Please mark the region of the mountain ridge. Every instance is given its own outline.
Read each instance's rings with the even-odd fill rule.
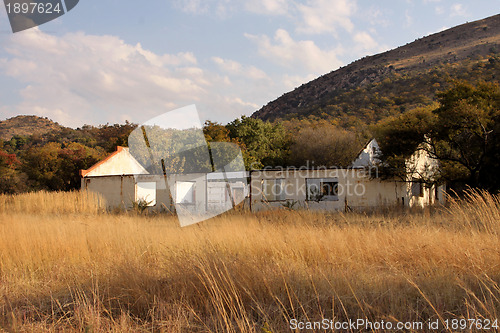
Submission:
[[[355,89],[364,88],[377,84],[388,78],[396,78],[406,75],[424,74],[437,68],[437,73],[440,68],[453,74],[453,66],[460,67],[462,63],[467,63],[471,61],[484,61],[492,57],[497,60],[500,49],[500,14],[483,19],[464,24],[420,38],[415,41],[391,50],[371,56],[364,57],[352,63],[317,78],[296,88],[264,106],[253,114],[252,117],[270,121],[309,116],[313,114],[321,114],[318,109],[342,104],[342,95],[351,92]],[[440,89],[447,79],[453,79],[453,76],[447,77],[443,74],[443,79],[439,81]],[[332,117],[342,116],[342,112],[330,112]],[[426,100],[422,105],[430,104],[433,100]],[[432,95],[425,93],[427,99]],[[497,73],[496,66],[493,75]],[[366,107],[360,103],[361,108]]]
[[[59,131],[65,127],[45,117],[41,117],[33,115],[20,115],[0,121],[0,140],[9,141],[13,136],[20,135],[18,136],[42,135],[52,131]]]

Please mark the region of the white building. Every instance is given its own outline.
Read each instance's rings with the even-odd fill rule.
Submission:
[[[235,205],[239,203],[247,196],[248,188],[246,184],[248,172],[239,172],[162,175],[150,174],[141,165],[129,152],[128,148],[118,147],[115,152],[102,161],[96,164],[89,169],[80,171],[82,179],[81,184],[81,189],[99,193],[106,200],[108,209],[129,209],[142,200],[153,210],[164,211],[175,211],[174,207],[195,213],[217,212],[223,209],[229,209],[227,205]]]
[[[425,150],[418,150],[406,161],[407,173],[406,179],[384,179],[378,176],[378,170],[380,147],[374,138],[365,147],[350,168],[326,168],[304,169],[299,168],[289,169],[285,168],[257,170],[250,172],[250,204],[252,212],[271,208],[288,207],[304,207],[310,209],[314,209],[334,211],[355,210],[364,210],[382,207],[400,206],[409,207],[417,206],[422,207],[438,203],[444,204],[445,196],[445,186],[428,186],[423,182],[423,178],[432,178],[432,173],[436,171],[437,162],[429,157]]]
[[[118,147],[117,151],[87,170],[81,170],[82,182],[82,189],[100,193],[107,202],[108,208],[130,209],[135,203],[144,200],[152,210],[167,211],[181,210],[189,213],[213,216],[230,209],[245,200],[253,211],[290,206],[334,211],[361,210],[392,206],[421,207],[438,203],[443,204],[445,199],[445,186],[428,186],[421,180],[431,178],[437,167],[437,162],[429,157],[425,150],[417,150],[407,161],[407,179],[384,179],[378,176],[377,166],[380,149],[375,139],[365,146],[350,168],[282,169],[267,169],[242,172],[159,175],[149,174],[129,152],[128,148]]]

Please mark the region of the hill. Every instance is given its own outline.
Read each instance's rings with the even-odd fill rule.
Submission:
[[[57,132],[64,128],[64,127],[53,121],[49,119],[36,116],[27,116],[23,115],[21,116],[17,116],[0,122],[0,140],[9,141],[14,135],[25,136],[29,136],[34,134],[39,135],[43,135],[47,133],[53,132]]]
[[[406,45],[377,55],[365,57],[337,70],[324,75],[285,94],[254,113],[252,117],[270,121],[299,118],[326,119],[335,121],[344,127],[352,127],[360,122],[371,123],[391,115],[400,113],[412,108],[432,104],[436,92],[444,89],[449,85],[451,80],[458,79],[470,81],[482,80],[489,81],[498,81],[500,74],[500,14],[485,19],[465,24],[424,37]]]

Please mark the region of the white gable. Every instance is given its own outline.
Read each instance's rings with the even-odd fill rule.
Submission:
[[[380,148],[376,139],[372,139],[365,147],[358,156],[352,164],[352,167],[367,167],[377,165],[380,161],[379,156],[381,152]]]
[[[128,175],[141,174],[148,174],[147,170],[131,155],[128,148],[122,147],[118,147],[116,152],[87,170],[82,170],[82,177],[97,176]]]
[[[431,179],[438,173],[439,163],[437,159],[432,158],[428,152],[431,148],[427,142],[423,142],[425,143],[420,144],[418,148],[406,161],[406,165],[408,177],[409,180],[414,179],[430,178]]]

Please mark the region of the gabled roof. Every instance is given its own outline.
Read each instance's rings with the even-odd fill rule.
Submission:
[[[148,172],[130,153],[128,148],[124,147],[118,146],[116,151],[87,170],[80,170],[81,177],[101,176],[120,175],[148,174]]]
[[[373,166],[380,162],[379,158],[378,158],[381,152],[380,147],[376,139],[373,139],[368,142],[360,152],[357,157],[354,161],[351,166],[354,167],[364,167]]]

